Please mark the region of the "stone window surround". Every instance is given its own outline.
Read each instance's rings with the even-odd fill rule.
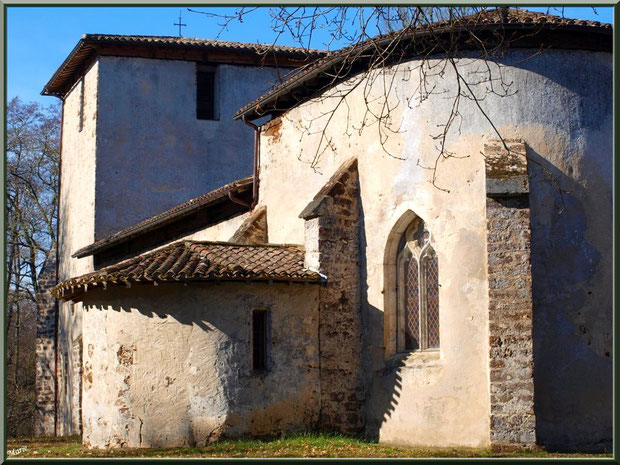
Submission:
[[[402,366],[416,366],[427,363],[434,363],[442,360],[440,348],[429,348],[404,351],[398,340],[404,341],[404,337],[397,337],[403,327],[398,318],[399,294],[398,289],[403,287],[399,282],[398,267],[400,263],[399,246],[403,237],[411,225],[419,221],[426,225],[427,223],[410,209],[407,209],[395,223],[389,234],[384,255],[384,287],[383,291],[384,297],[384,330],[385,360],[391,363]]]
[[[432,235],[421,218],[417,217],[407,228],[401,239],[405,241],[404,247],[399,245],[400,250],[397,259],[397,325],[396,346],[399,353],[414,351],[439,350],[439,347],[429,347],[427,288],[424,269],[426,261],[434,252],[432,245]],[[414,259],[417,263],[418,279],[416,283],[418,290],[418,307],[419,349],[406,349],[405,328],[407,324],[405,308],[406,304],[405,261]],[[417,237],[420,227],[422,227],[421,233],[422,237]]]

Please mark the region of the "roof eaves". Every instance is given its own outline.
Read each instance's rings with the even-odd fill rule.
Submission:
[[[47,95],[60,97],[65,93],[61,90],[53,90],[58,88],[52,84],[64,73],[65,73],[69,65],[73,60],[76,55],[78,55],[87,44],[87,35],[83,33],[82,37],[67,57],[55,72],[41,91],[41,95]]]
[[[285,111],[296,105],[278,109],[273,106],[281,97],[298,88],[327,70],[332,66],[347,58],[347,54],[358,49],[361,54],[372,47],[379,47],[394,40],[394,34],[372,38],[360,44],[353,45],[332,53],[318,60],[306,70],[300,70],[284,82],[238,110],[232,118],[256,119],[274,111]],[[507,22],[493,21],[486,20],[471,24],[465,22],[455,25],[460,28],[471,26],[477,31],[498,29],[515,30],[530,29],[534,26],[551,29],[561,28],[566,31],[583,31],[589,29],[594,29],[604,34],[613,34],[611,26],[603,23],[574,20],[563,22],[544,21],[540,20],[537,21],[527,18],[517,22],[514,18]],[[416,28],[403,35],[403,40],[412,40],[431,34],[441,34],[452,30],[454,25],[445,20],[428,27]],[[344,76],[332,82],[333,86],[347,77]],[[304,100],[311,98],[309,94]]]
[[[327,277],[304,267],[304,249],[302,245],[286,244],[244,244],[225,242],[195,241],[179,241],[160,249],[127,259],[93,272],[65,280],[54,287],[53,294],[60,298],[72,298],[92,288],[100,286],[104,288],[108,285],[124,285],[158,283],[223,281],[324,283]]]
[[[294,60],[314,60],[325,55],[325,51],[313,49],[305,49],[297,47],[281,46],[223,41],[204,39],[182,38],[163,36],[141,36],[94,34],[84,34],[78,43],[59,67],[43,89],[41,94],[56,96],[62,98],[66,91],[67,82],[71,81],[70,77],[82,63],[82,59],[92,51],[96,51],[98,47],[113,46],[127,47],[134,46],[185,49],[210,49],[222,52],[229,52],[235,54],[247,55],[266,54],[270,53],[284,58],[288,57]],[[78,56],[85,51],[84,56]]]
[[[228,196],[228,194],[243,188],[250,188],[253,184],[253,177],[251,176],[233,182],[208,193],[185,202],[163,212],[148,218],[140,222],[95,242],[78,250],[71,255],[74,258],[83,258],[98,253],[176,221],[180,220],[197,211],[210,206]]]

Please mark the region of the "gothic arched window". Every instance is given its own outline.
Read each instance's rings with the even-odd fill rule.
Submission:
[[[398,293],[397,308],[397,348],[398,352],[439,348],[439,296],[438,265],[437,256],[431,244],[431,235],[420,218],[416,218],[408,227],[400,240],[397,259],[397,287]]]

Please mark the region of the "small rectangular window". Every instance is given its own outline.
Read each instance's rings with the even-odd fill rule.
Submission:
[[[269,368],[267,362],[268,356],[268,341],[269,337],[268,332],[268,314],[266,310],[261,309],[252,311],[252,369],[256,371],[265,371]]]
[[[196,101],[197,104],[196,109],[197,119],[204,120],[216,120],[215,90],[216,76],[216,68],[212,66],[202,65],[197,65],[196,72],[196,82],[197,86]]]

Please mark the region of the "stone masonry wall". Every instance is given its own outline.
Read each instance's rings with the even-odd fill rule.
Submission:
[[[492,141],[485,146],[487,185],[487,239],[489,294],[490,391],[490,439],[492,445],[534,445],[536,438],[535,431],[533,365],[531,272],[530,267],[530,216],[526,153],[524,144],[517,141],[508,141],[509,153],[500,141]]]
[[[82,434],[82,417],[81,413],[82,403],[82,372],[83,348],[82,337],[80,336],[72,342],[72,384],[71,388],[72,392],[71,398],[72,422],[72,432]],[[83,311],[81,306],[78,311]]]
[[[36,344],[36,384],[35,388],[36,402],[35,436],[55,436],[55,393],[56,389],[55,368],[56,330],[58,311],[57,302],[51,293],[52,288],[56,285],[56,257],[55,249],[50,252],[52,259],[46,263],[39,276],[38,315],[37,319]]]
[[[253,211],[249,217],[245,220],[230,239],[229,242],[244,244],[253,244],[268,243],[267,214],[267,210],[265,206],[262,206]]]
[[[299,216],[305,220],[306,266],[327,276],[327,284],[319,292],[319,337],[321,393],[319,423],[320,429],[347,432],[360,432],[364,427],[365,421],[363,413],[364,392],[362,385],[362,328],[360,308],[359,239],[360,226],[359,215],[359,185],[356,159],[344,163]]]

